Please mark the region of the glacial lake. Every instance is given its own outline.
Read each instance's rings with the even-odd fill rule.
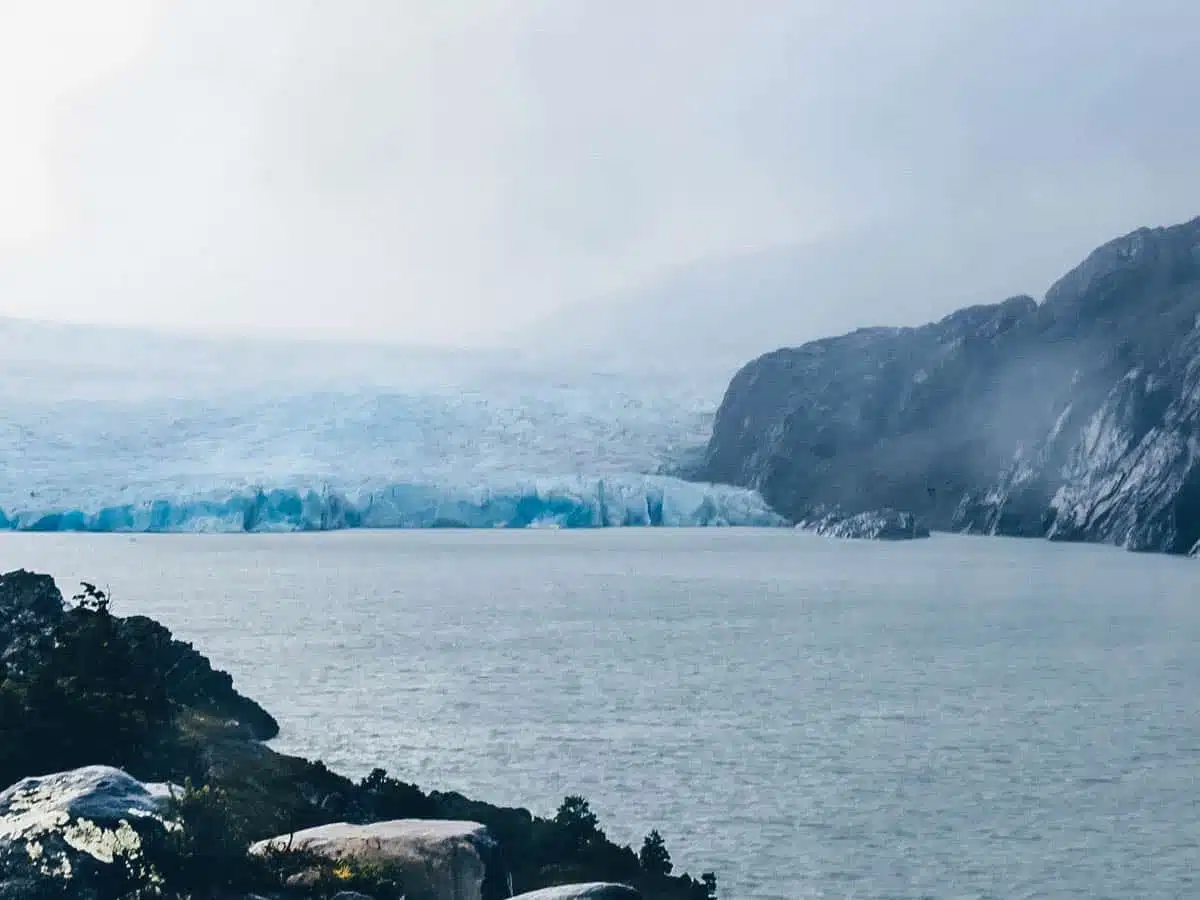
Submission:
[[[945,536],[903,545],[826,540],[785,531],[628,529],[599,531],[370,532],[266,536],[1,535],[0,566],[50,572],[68,596],[83,578],[111,588],[118,614],[151,614],[194,643],[282,722],[278,749],[312,756],[357,777],[377,765],[418,784],[551,814],[565,793],[588,796],[611,838],[637,846],[650,827],[661,828],[679,870],[715,869],[726,900],[818,898],[1181,898],[1200,891],[1200,563],[1094,547]]]

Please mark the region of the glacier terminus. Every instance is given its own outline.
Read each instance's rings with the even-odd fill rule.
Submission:
[[[680,376],[666,369],[551,365],[505,354],[256,340],[221,340],[9,321],[0,323],[0,349],[10,362],[2,390],[6,413],[0,431],[0,445],[9,463],[0,474],[0,528],[27,531],[154,532],[255,532],[387,528],[473,528],[681,526],[771,526],[784,524],[753,489],[687,482],[668,473],[704,447],[727,372]]]

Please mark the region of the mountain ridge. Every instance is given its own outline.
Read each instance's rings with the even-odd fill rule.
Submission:
[[[853,512],[888,506],[914,512],[936,529],[1110,543],[1135,549],[1185,554],[1200,550],[1200,217],[1172,227],[1138,229],[1101,245],[1051,286],[1041,304],[1022,294],[997,304],[966,307],[930,324],[911,328],[866,328],[765,354],[745,365],[733,378],[719,408],[699,477],[758,489],[783,516],[799,520],[812,505],[833,504]]]

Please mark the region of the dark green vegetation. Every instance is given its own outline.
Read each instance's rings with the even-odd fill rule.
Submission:
[[[715,878],[672,877],[668,852],[655,831],[640,854],[610,841],[584,798],[568,797],[551,820],[520,809],[498,807],[453,793],[425,792],[378,769],[357,783],[316,762],[276,753],[260,742],[277,734],[277,724],[264,709],[236,692],[228,675],[214,670],[202,655],[150,618],[113,616],[105,593],[87,584],[68,607],[51,578],[21,571],[0,576],[0,789],[24,777],[98,764],[120,767],[142,781],[166,781],[186,786],[174,797],[175,812],[185,827],[147,848],[147,856],[166,880],[168,895],[200,898],[273,891],[298,874],[305,874],[303,897],[317,897],[357,888],[380,900],[398,896],[402,888],[385,871],[367,868],[333,870],[332,864],[290,853],[253,858],[245,852],[252,842],[331,822],[365,823],[403,818],[458,819],[485,824],[501,845],[517,892],[574,882],[613,881],[634,885],[650,900],[711,900],[715,895]]]
[[[1200,365],[1200,223],[1200,219],[1170,228],[1142,229],[1104,245],[1051,288],[1041,304],[1024,295],[995,305],[966,308],[919,328],[869,328],[765,354],[734,376],[716,417],[704,461],[692,474],[703,479],[757,488],[777,511],[793,521],[814,518],[813,508],[824,504],[851,514],[887,508],[913,513],[934,529],[1113,543],[1140,550],[1185,554],[1200,552]]]

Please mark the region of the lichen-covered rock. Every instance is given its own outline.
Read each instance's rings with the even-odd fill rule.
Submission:
[[[1200,219],[1168,228],[1141,229],[1100,247],[1050,289],[1041,304],[1024,295],[992,306],[971,307],[919,328],[870,328],[766,354],[737,372],[723,399],[698,478],[756,488],[777,511],[796,522],[814,505],[827,504],[855,513],[884,508],[907,510],[936,529],[1113,543],[1134,549],[1196,555],[1200,550]]]
[[[408,900],[501,900],[511,895],[507,873],[498,845],[486,827],[475,822],[405,819],[362,825],[340,823],[313,828],[259,842],[251,848],[251,853],[264,854],[270,851],[302,851],[337,861],[358,861],[396,871]]]
[[[153,791],[119,769],[97,766],[22,780],[0,794],[0,898],[19,897],[23,900],[59,900],[66,896],[83,900],[114,900],[153,894],[160,879],[144,855],[146,839],[160,836],[175,826],[164,814],[162,792]]]
[[[797,529],[822,536],[849,539],[888,540],[893,541],[926,538],[930,536],[929,529],[911,514],[890,509],[874,510],[851,515],[837,508],[817,507],[805,514],[796,524]]]
[[[513,900],[641,900],[641,894],[636,890],[628,886],[609,883],[588,883],[557,886],[517,895]]]

